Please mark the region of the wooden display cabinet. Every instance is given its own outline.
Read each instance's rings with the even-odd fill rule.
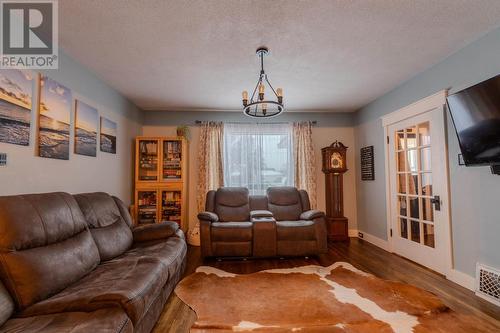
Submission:
[[[169,221],[177,222],[184,230],[187,226],[187,162],[188,152],[187,141],[181,137],[136,137],[135,175],[135,198],[134,209],[135,224],[139,225]]]

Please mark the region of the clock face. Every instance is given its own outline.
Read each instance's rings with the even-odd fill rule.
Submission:
[[[330,167],[333,169],[339,169],[343,168],[343,162],[342,155],[338,152],[333,152],[330,158]]]

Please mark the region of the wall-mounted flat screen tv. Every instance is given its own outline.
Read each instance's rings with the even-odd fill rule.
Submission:
[[[449,96],[447,99],[448,105],[458,137],[459,142],[464,161],[466,165],[500,165],[500,75],[497,76]]]

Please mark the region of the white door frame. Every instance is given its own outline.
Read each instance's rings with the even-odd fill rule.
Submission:
[[[436,109],[442,109],[442,117],[446,117],[445,106],[446,104],[447,90],[443,90],[398,110],[381,117],[385,140],[389,137],[388,128],[391,125],[426,112]],[[445,228],[447,237],[446,237],[444,246],[445,252],[445,266],[443,269],[447,278],[453,280],[453,264],[452,249],[451,226],[450,206],[448,154],[446,121],[445,120],[443,130],[445,154],[444,167],[445,165],[446,183],[444,193],[440,193],[442,202],[441,211],[445,216],[448,222]],[[387,140],[384,145],[385,161],[386,191],[387,235],[389,251],[394,253],[393,246],[393,239],[390,231],[392,227],[393,213],[391,198],[391,180],[389,164],[390,162],[390,150]]]

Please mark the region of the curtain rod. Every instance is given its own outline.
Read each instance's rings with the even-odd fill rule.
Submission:
[[[291,122],[289,122],[257,122],[257,124],[287,124]],[[251,124],[254,122],[232,122],[230,121],[225,123],[238,124]],[[197,120],[195,122],[196,125],[199,125],[203,123],[205,121]],[[317,121],[315,119],[314,121],[310,121],[312,125],[317,125]]]

